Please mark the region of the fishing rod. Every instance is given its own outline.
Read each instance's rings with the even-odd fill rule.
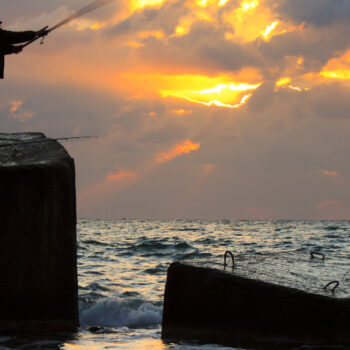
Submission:
[[[38,143],[54,141],[64,141],[73,140],[86,139],[97,138],[97,136],[82,136],[78,137],[72,137],[52,138],[47,138],[34,140],[26,141],[21,142],[20,140],[14,140],[13,138],[13,141],[17,141],[16,142],[5,144],[0,144],[0,148],[10,147],[26,145],[27,144]]]
[[[21,46],[22,49],[38,40],[39,39],[47,35],[54,30],[72,21],[73,20],[93,11],[110,3],[115,1],[117,0],[96,0],[79,10],[74,13],[50,28],[47,26],[43,28],[37,32],[38,34],[43,33],[45,34],[41,35],[40,35],[29,41],[25,44]]]

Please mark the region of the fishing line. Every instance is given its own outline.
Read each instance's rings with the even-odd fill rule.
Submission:
[[[52,27],[48,29],[47,28],[49,27],[45,27],[41,30],[46,30],[47,34],[56,29],[72,21],[73,20],[93,11],[106,5],[112,2],[117,1],[115,0],[96,0],[79,10],[65,19],[61,21]],[[22,49],[31,44],[41,38],[39,36],[21,46],[23,48]]]
[[[70,16],[58,23],[48,30],[50,32],[72,21],[73,20],[93,11],[110,3],[115,1],[117,0],[98,0],[94,1],[90,4],[84,7]]]

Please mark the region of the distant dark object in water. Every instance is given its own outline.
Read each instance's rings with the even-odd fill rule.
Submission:
[[[302,346],[315,349],[324,348],[330,349],[340,347],[350,349],[350,281],[347,275],[349,263],[343,259],[329,258],[322,259],[322,255],[297,251],[283,254],[266,254],[235,257],[234,270],[229,266],[222,270],[222,264],[194,261],[173,263],[169,266],[165,291],[162,328],[162,338],[173,340],[198,340],[203,343],[216,343],[228,346],[262,349],[291,349]],[[331,275],[334,280],[329,280]]]

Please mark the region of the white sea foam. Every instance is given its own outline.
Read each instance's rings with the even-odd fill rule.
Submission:
[[[85,305],[80,308],[80,323],[82,327],[93,326],[116,327],[121,327],[142,328],[161,324],[162,312],[162,308],[146,302],[135,308],[117,299],[107,299],[105,300],[101,300],[89,306]]]

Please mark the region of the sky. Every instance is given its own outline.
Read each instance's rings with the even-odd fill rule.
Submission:
[[[0,131],[5,132],[40,131],[51,137],[96,135],[96,139],[66,142],[64,146],[75,160],[78,210],[78,217],[102,218],[265,219],[350,219],[350,0],[117,0],[50,33],[42,45],[37,42],[19,54],[6,57],[5,80],[0,82]],[[37,30],[47,25],[52,26],[89,3],[89,0],[1,0],[2,28],[10,30]]]

